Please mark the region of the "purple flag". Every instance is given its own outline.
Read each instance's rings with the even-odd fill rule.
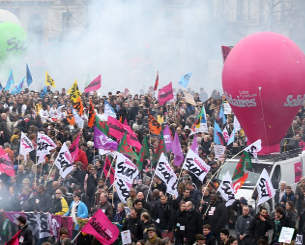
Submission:
[[[173,142],[170,130],[171,129],[167,126],[169,125],[166,125],[163,131],[163,135],[164,141],[166,147],[166,151],[169,152],[172,150],[172,140]]]
[[[197,154],[198,154],[198,146],[196,133],[193,138],[193,141],[191,146],[191,150]]]
[[[184,158],[180,143],[179,138],[177,132],[175,132],[174,141],[173,139],[172,148],[172,152],[173,152],[175,156],[174,158],[174,162],[175,166],[180,166],[184,160]]]
[[[113,140],[105,135],[105,134],[96,127],[94,127],[94,144],[95,148],[100,149],[107,150],[111,150],[116,151],[118,148],[118,143]]]

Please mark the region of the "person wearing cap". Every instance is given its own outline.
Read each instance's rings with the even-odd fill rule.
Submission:
[[[28,226],[26,218],[23,216],[19,216],[17,219],[19,231],[20,231],[19,236],[18,234],[19,245],[32,245],[33,241],[33,237],[32,232]]]
[[[165,245],[166,243],[166,241],[157,236],[156,229],[153,227],[149,227],[147,230],[147,235],[148,237],[145,243],[145,245]]]

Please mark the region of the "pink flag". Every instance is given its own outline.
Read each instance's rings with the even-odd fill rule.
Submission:
[[[119,230],[116,225],[112,224],[109,220],[107,216],[99,209],[93,216],[86,225],[82,228],[82,232],[93,235],[100,243],[105,245],[109,245],[115,242],[119,235]]]
[[[85,93],[89,93],[90,91],[94,91],[98,90],[101,86],[101,75],[100,75],[97,77],[91,82],[90,83],[85,89],[84,91]]]
[[[164,141],[166,147],[166,151],[169,152],[171,151],[172,147],[172,137],[170,129],[168,125],[166,125],[163,131],[163,135]]]
[[[295,176],[295,183],[299,182],[301,180],[302,176],[302,163],[300,162],[296,162],[295,164],[294,162]]]
[[[15,171],[12,165],[11,159],[9,157],[7,153],[7,152],[4,151],[3,148],[0,147],[0,172],[5,174],[11,177],[14,176],[15,176]]]
[[[81,133],[78,134],[78,135],[72,143],[69,149],[72,159],[73,163],[74,162],[78,155],[79,151],[79,145],[80,137]]]
[[[168,101],[174,98],[172,86],[172,82],[169,83],[169,84],[160,89],[159,88],[158,95],[158,99],[159,103],[161,106],[165,104]]]
[[[191,150],[197,154],[198,156],[198,145],[196,133],[193,138],[192,145],[191,146]]]
[[[183,153],[181,147],[178,134],[176,133],[178,132],[175,132],[174,141],[173,139],[172,148],[172,152],[173,152],[175,156],[174,158],[174,162],[175,166],[180,166],[182,163],[184,159]]]
[[[126,132],[127,132],[127,143],[132,146],[134,146],[139,152],[141,148],[141,145],[137,138],[136,134],[135,133],[128,124],[123,124],[118,120],[110,116],[108,116],[108,120],[109,134],[119,140],[121,140]]]

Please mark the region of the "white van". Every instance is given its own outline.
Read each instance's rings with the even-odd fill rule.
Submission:
[[[305,176],[305,150],[300,154],[285,154],[285,153],[273,155],[272,154],[268,156],[264,159],[260,159],[256,162],[252,162],[252,169],[249,173],[248,178],[242,187],[238,190],[236,194],[236,198],[244,197],[250,205],[255,206],[255,202],[252,198],[255,186],[262,171],[265,168],[269,174],[274,188],[278,190],[280,181],[285,181],[289,185],[295,190],[296,185],[295,166],[296,163],[300,162],[302,167],[302,176]],[[232,176],[237,164],[239,161],[239,159],[228,159],[224,164],[217,178],[221,180],[224,175],[229,171],[230,175]]]

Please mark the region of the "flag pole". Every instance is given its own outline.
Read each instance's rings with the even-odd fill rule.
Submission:
[[[55,161],[54,161],[48,175],[45,183],[45,188],[47,184],[47,183],[52,171],[55,164]]]
[[[150,191],[152,186],[153,180],[155,176],[156,172],[156,170],[159,164],[157,165],[151,180],[147,194],[146,201],[147,202]]]
[[[73,244],[81,233],[81,229],[73,239],[71,242]]]
[[[115,156],[112,161],[110,166],[105,180],[105,184],[107,185],[107,179],[109,178],[111,170],[111,168],[115,159],[116,159],[116,156]]]

